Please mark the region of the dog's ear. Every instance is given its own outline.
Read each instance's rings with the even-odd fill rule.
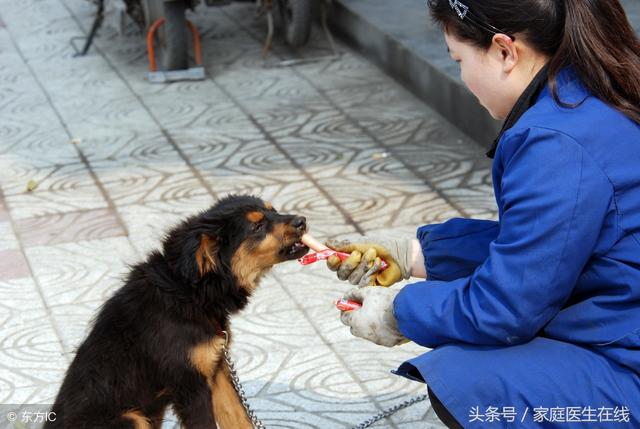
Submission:
[[[214,237],[209,236],[205,234],[201,234],[200,243],[195,253],[195,259],[198,270],[198,273],[200,278],[209,273],[216,272],[218,265],[218,250],[217,243]]]
[[[163,245],[164,256],[169,266],[174,272],[182,277],[190,284],[195,286],[203,276],[218,269],[219,264],[218,245],[216,238],[203,232],[192,232],[183,227],[178,227],[169,233],[165,239]]]

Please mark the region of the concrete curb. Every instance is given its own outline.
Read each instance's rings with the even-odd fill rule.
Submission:
[[[483,146],[488,147],[500,130],[501,122],[495,121],[466,88],[457,75],[448,56],[443,50],[443,42],[439,33],[428,21],[426,9],[422,0],[404,0],[391,3],[387,0],[333,0],[329,18],[332,30],[370,60],[379,66],[454,125]],[[640,32],[640,3],[636,0],[621,0],[634,27]],[[424,12],[423,17],[419,11],[421,7]]]
[[[487,148],[500,131],[501,123],[494,120],[478,102],[476,98],[466,89],[461,81],[452,77],[398,39],[372,23],[364,16],[353,9],[345,1],[334,1],[329,17],[332,30],[393,77],[433,108],[454,125]]]

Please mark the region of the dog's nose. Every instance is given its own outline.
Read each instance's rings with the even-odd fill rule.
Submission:
[[[306,228],[306,218],[301,216],[297,216],[292,220],[291,225],[295,228],[301,230],[307,229]]]

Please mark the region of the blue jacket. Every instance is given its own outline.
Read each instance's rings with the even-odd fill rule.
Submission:
[[[558,89],[561,101],[580,104],[575,108],[560,107],[546,87],[536,102],[499,141],[492,169],[493,184],[500,217],[498,222],[456,218],[442,224],[422,226],[418,231],[429,279],[406,286],[393,302],[400,331],[415,343],[435,349],[402,365],[396,373],[425,381],[465,427],[500,427],[468,421],[472,408],[486,403],[488,397],[504,406],[536,407],[550,397],[568,402],[557,406],[615,406],[632,408],[630,420],[640,425],[640,126],[590,94],[571,70],[564,70],[558,78]],[[593,394],[593,385],[612,384]],[[536,370],[535,378],[527,368]],[[526,420],[517,427],[526,427]]]

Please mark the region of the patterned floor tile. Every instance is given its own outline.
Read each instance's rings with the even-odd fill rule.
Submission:
[[[44,246],[80,241],[95,240],[127,235],[113,210],[101,209],[32,218],[22,219],[15,223],[22,242],[25,247]]]
[[[49,316],[39,291],[33,278],[25,277],[13,280],[6,277],[6,271],[2,270],[3,278],[0,282],[0,296],[2,296],[0,318],[0,349],[22,347],[27,347],[38,344],[53,342],[58,340],[52,321]]]
[[[265,70],[260,73],[249,74],[245,79],[238,79],[232,74],[224,74],[216,78],[216,82],[225,88],[234,98],[250,104],[252,113],[257,104],[267,104],[263,101],[269,101],[273,110],[279,110],[287,105],[306,105],[307,101],[312,105],[319,96],[318,92],[305,80],[286,69],[275,68]]]
[[[399,429],[442,429],[445,427],[438,417],[428,401],[425,401],[402,410],[389,419],[394,422]]]
[[[211,170],[215,170],[217,167],[222,166],[238,151],[243,144],[253,141],[256,136],[255,135],[248,138],[233,132],[223,132],[221,129],[205,128],[194,128],[172,129],[170,135],[173,141],[186,157],[191,164],[199,168]]]
[[[126,94],[119,98],[105,98],[101,99],[85,98],[72,98],[55,104],[66,120],[69,127],[74,130],[76,134],[91,136],[91,130],[97,127],[118,129],[127,128],[145,132],[156,130],[157,126],[144,106],[140,103],[136,97],[130,94]]]
[[[362,109],[376,109],[379,115],[383,116],[388,113],[387,107],[394,113],[401,111],[405,113],[407,118],[418,117],[427,117],[424,105],[420,100],[404,88],[398,85],[391,85],[385,80],[372,82],[361,82],[361,84],[342,88],[330,88],[323,91],[324,94],[341,108],[348,110],[352,113],[356,113]]]
[[[54,403],[60,385],[57,381],[56,383],[40,384],[28,387],[0,389],[0,404],[38,404],[49,405]]]
[[[293,137],[279,138],[279,144],[296,162],[299,165],[316,178],[332,178],[336,176],[346,176],[355,171],[348,172],[346,171],[349,166],[361,152],[368,151],[374,153],[381,151],[373,143],[362,140],[354,142],[345,142],[339,145],[334,142],[329,142],[317,141],[311,142],[303,138]]]
[[[242,170],[249,167],[211,167],[205,163],[197,166],[198,171],[206,182],[209,187],[216,195],[221,196],[232,193],[238,194],[239,193],[245,194],[260,195],[266,198],[279,194],[284,194],[282,189],[296,184],[303,180],[303,176],[293,166],[284,164],[284,167],[279,170],[277,175],[266,171],[261,174],[257,172],[254,174],[245,174]]]
[[[6,204],[10,205],[9,201],[11,196],[16,195],[21,195],[27,193],[27,185],[30,180],[34,180],[37,186],[33,192],[73,192],[73,189],[80,188],[91,187],[94,182],[86,166],[77,159],[74,163],[62,165],[50,164],[42,164],[33,159],[25,159],[20,162],[16,160],[1,172],[2,186],[4,193]]]
[[[462,216],[456,208],[452,206],[450,200],[443,198],[442,194],[438,194],[431,192],[415,192],[415,193],[404,196],[398,207],[396,212],[389,216],[387,224],[384,226],[387,230],[386,234],[391,235],[396,230],[410,227],[411,232],[410,236],[414,236],[416,227],[428,224],[436,223],[440,223],[452,218]],[[383,234],[386,232],[380,228],[378,233]],[[372,233],[377,228],[371,228]]]
[[[363,183],[369,183],[372,187],[382,186],[392,190],[391,195],[404,192],[409,193],[419,191],[427,192],[431,190],[420,177],[403,165],[402,160],[393,157],[378,146],[373,145],[368,147],[360,147],[351,158],[345,161],[339,170],[328,168],[326,172],[332,173],[331,177],[354,181],[353,186],[358,187]]]
[[[252,349],[262,349],[266,352],[283,348],[287,350],[298,350],[310,347],[322,346],[322,342],[312,324],[303,322],[304,318],[300,310],[281,286],[275,279],[268,275],[261,283],[260,287],[252,298],[252,305],[232,320],[233,331],[236,336],[234,351],[243,350],[243,344]],[[253,357],[259,355],[255,351],[246,355]],[[287,262],[288,265],[296,262]]]
[[[123,160],[110,161],[106,160],[93,162],[92,167],[110,198],[116,205],[121,206],[166,200],[179,201],[200,197],[207,198],[207,190],[203,188],[202,183],[186,165],[182,160],[165,164],[143,164],[128,158]]]
[[[65,165],[77,163],[78,159],[78,154],[64,131],[60,130],[50,130],[46,132],[35,132],[29,135],[23,137],[9,138],[0,145],[0,162],[7,165],[18,166],[28,166]],[[14,121],[12,125],[17,126],[22,125]]]
[[[11,169],[3,172],[3,186],[6,204],[11,211],[14,220],[47,215],[65,213],[81,210],[102,208],[106,207],[106,203],[89,172],[82,163],[73,164],[35,167],[26,164],[21,166],[13,165]],[[27,186],[33,179],[38,187],[31,192],[27,192]]]
[[[84,300],[67,304],[58,304],[48,305],[52,320],[57,326],[62,327],[59,333],[60,340],[62,344],[65,358],[70,362],[73,358],[77,349],[85,339],[89,333],[91,328],[91,323],[98,312],[101,306],[110,295],[107,294],[104,299],[94,300]],[[113,281],[111,292],[114,291],[123,285],[122,281]]]
[[[5,222],[9,221],[9,216],[6,205],[4,199],[4,194],[0,186],[0,222]]]
[[[1,107],[3,114],[1,121],[5,124],[15,124],[21,127],[27,127],[35,130],[42,124],[49,124],[53,126],[57,126],[57,117],[54,111],[48,103],[44,94],[34,91],[33,87],[25,86],[24,88],[11,86],[3,88],[3,98],[5,99]],[[29,83],[34,86],[35,82],[32,81]]]
[[[128,240],[123,237],[105,239],[30,248],[26,250],[28,258],[34,270],[34,275],[40,286],[48,306],[60,304],[80,303],[85,301],[106,300],[121,284],[123,276],[128,270],[126,264],[135,263],[138,259]]]
[[[342,364],[327,347],[314,347],[303,351],[283,353],[278,351],[269,351],[269,359],[257,368],[245,370],[240,356],[237,361],[240,375],[244,381],[244,385],[253,407],[268,427],[290,427],[293,421],[297,427],[351,427],[352,424],[377,411],[375,404],[368,400],[366,395],[353,380]]]
[[[104,161],[126,160],[132,163],[162,165],[183,162],[179,154],[172,146],[164,134],[158,130],[154,130],[147,132],[140,131],[135,128],[122,128],[117,130],[100,127],[93,127],[87,136],[77,132],[76,137],[79,141],[77,146],[91,163],[97,163]]]
[[[18,249],[19,245],[12,227],[10,222],[0,220],[0,251],[3,251],[13,249]],[[1,220],[1,214],[0,217]]]
[[[2,275],[3,280],[11,280],[30,276],[30,270],[25,259],[24,255],[20,249],[12,249],[8,250],[4,250],[0,251],[0,272]]]
[[[69,362],[64,358],[60,342],[41,343],[36,347],[29,346],[0,349],[0,393],[19,388],[49,384],[59,382],[63,377]]]
[[[260,110],[256,110],[256,120],[262,124],[274,138],[281,138],[294,136],[312,146],[317,142],[332,143],[338,146],[344,144],[368,143],[372,140],[362,133],[361,129],[345,116],[323,100],[313,103],[305,103],[303,107],[293,104],[285,104],[277,106],[271,104]],[[250,102],[242,102],[247,104]]]
[[[376,67],[367,62],[363,58],[348,52],[343,52],[339,61],[328,62],[317,65],[309,65],[298,67],[302,74],[317,86],[322,89],[328,89],[347,88],[355,86],[369,85],[379,83],[384,83],[388,84],[388,77]]]
[[[181,204],[176,204],[172,207],[182,209],[183,213],[168,212],[166,202],[164,207],[152,204],[144,205],[136,204],[118,207],[118,212],[129,234],[129,239],[132,245],[135,249],[140,257],[146,256],[149,252],[160,248],[163,237],[170,227],[176,225],[190,215],[196,214],[199,210],[192,204],[185,206]],[[202,209],[206,208],[212,200],[197,199],[202,203]]]
[[[152,94],[145,97],[145,104],[166,129],[193,128],[207,128],[211,131],[240,131],[249,124],[244,114],[229,100],[225,94],[210,81],[204,81],[193,85],[199,84],[200,92],[198,96],[191,94],[184,96],[183,92],[165,91]],[[208,95],[204,98],[202,94]]]
[[[319,184],[329,191],[332,197],[338,202],[340,206],[345,208],[353,219],[365,230],[376,229],[387,226],[394,226],[398,214],[407,209],[407,203],[413,193],[418,194],[421,202],[425,200],[434,199],[433,195],[428,188],[414,178],[410,178],[405,182],[395,180],[390,183],[361,175],[354,175],[349,178],[337,177],[318,180]]]

